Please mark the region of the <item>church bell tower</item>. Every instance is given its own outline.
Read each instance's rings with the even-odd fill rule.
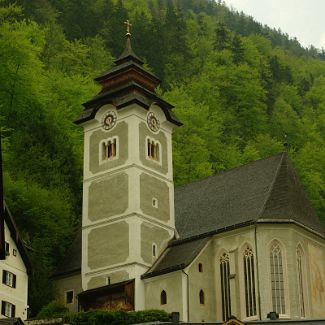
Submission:
[[[83,193],[82,246],[82,281],[83,291],[116,284],[134,282],[134,302],[133,307],[137,310],[144,308],[144,288],[140,277],[153,263],[175,233],[173,172],[172,167],[172,130],[181,124],[172,112],[173,106],[156,96],[155,89],[160,82],[158,78],[143,67],[143,63],[132,50],[129,29],[130,25],[127,20],[126,46],[121,56],[116,60],[113,68],[95,79],[102,87],[99,94],[84,104],[84,111],[75,123],[84,126],[84,170]]]

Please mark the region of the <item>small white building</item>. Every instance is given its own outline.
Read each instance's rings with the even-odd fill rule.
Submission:
[[[4,230],[4,244],[5,254],[4,259],[0,260],[0,269],[1,275],[0,291],[1,313],[0,318],[13,317],[19,317],[23,320],[27,319],[27,313],[28,305],[27,301],[28,297],[28,273],[30,269],[30,265],[25,246],[20,236],[13,218],[7,206],[5,204],[4,211],[4,218],[3,222]]]

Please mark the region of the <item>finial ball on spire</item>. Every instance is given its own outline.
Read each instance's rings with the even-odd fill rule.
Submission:
[[[130,29],[130,27],[133,25],[129,22],[128,18],[124,23],[125,24],[127,29],[126,34],[126,36],[131,36]]]

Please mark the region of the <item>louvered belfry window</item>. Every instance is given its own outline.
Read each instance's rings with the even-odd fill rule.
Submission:
[[[271,276],[272,298],[272,302],[273,310],[279,314],[285,314],[285,303],[284,282],[283,265],[281,248],[279,242],[275,240],[272,243],[270,249],[270,266]]]
[[[245,291],[246,314],[247,317],[255,316],[257,314],[256,305],[255,282],[255,274],[254,259],[254,255],[252,249],[248,246],[247,246],[244,251],[243,261],[244,263],[244,269]]]
[[[230,273],[229,264],[229,256],[227,253],[223,253],[220,257],[220,267],[221,287],[222,307],[223,321],[226,321],[231,315],[231,307],[230,290],[230,286],[229,277]]]

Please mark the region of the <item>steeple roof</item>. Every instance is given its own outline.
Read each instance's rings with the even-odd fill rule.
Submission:
[[[82,114],[74,123],[81,124],[94,118],[98,110],[101,106],[109,103],[114,105],[119,109],[131,104],[136,103],[146,109],[149,109],[150,105],[155,103],[162,108],[168,121],[176,125],[183,125],[171,111],[173,106],[156,95],[155,88],[159,85],[160,81],[155,75],[143,67],[143,62],[134,52],[131,45],[131,35],[127,31],[125,49],[115,62],[115,66],[93,80],[97,81],[102,87],[101,91],[94,98],[83,104],[85,108]]]

